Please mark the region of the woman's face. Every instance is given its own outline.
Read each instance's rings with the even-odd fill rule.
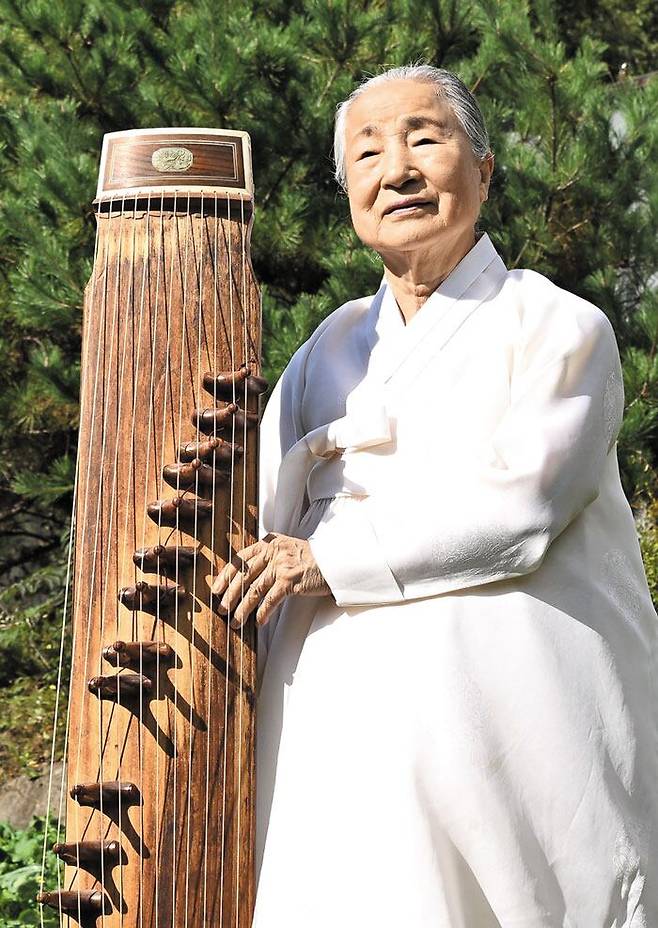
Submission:
[[[438,97],[434,85],[405,80],[372,87],[351,104],[346,117],[346,168],[349,202],[354,227],[361,240],[385,257],[394,258],[409,252],[451,249],[462,244],[464,253],[472,247],[474,225],[487,194],[493,163],[493,156],[479,162],[473,153],[467,136],[447,103]]]

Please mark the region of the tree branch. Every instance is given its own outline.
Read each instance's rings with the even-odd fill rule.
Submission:
[[[558,144],[557,137],[558,133],[557,126],[557,105],[555,85],[557,81],[557,76],[553,73],[548,74],[548,82],[551,101],[551,157],[552,179],[554,181],[557,164],[557,156]],[[544,218],[547,223],[552,212],[555,196],[555,191],[550,191],[545,208]]]

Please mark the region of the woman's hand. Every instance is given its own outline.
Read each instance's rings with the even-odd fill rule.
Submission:
[[[233,628],[241,627],[249,615],[257,606],[256,618],[257,624],[264,625],[272,613],[285,597],[291,595],[331,595],[331,591],[323,577],[314,558],[308,541],[280,534],[270,533],[262,540],[239,551],[231,563],[227,564],[212,585],[213,594],[223,596],[217,610],[222,614],[233,613],[231,623]]]

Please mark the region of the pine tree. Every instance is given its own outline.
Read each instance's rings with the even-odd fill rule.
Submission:
[[[482,222],[510,267],[531,267],[601,306],[614,324],[623,356],[627,409],[619,447],[625,490],[643,516],[643,536],[650,580],[658,573],[656,517],[658,278],[658,181],[652,169],[658,155],[658,128],[654,120],[658,81],[635,79],[649,67],[658,41],[658,24],[648,0],[618,8],[614,0],[595,0],[577,9],[541,0],[241,0],[230,3],[108,0],[0,0],[0,187],[0,243],[3,259],[0,280],[0,560],[4,590],[0,595],[0,685],[28,692],[30,678],[50,687],[66,565],[65,540],[70,509],[76,434],[82,292],[91,267],[94,237],[93,197],[102,134],[116,129],[182,125],[240,127],[252,135],[256,189],[253,260],[263,288],[266,371],[272,381],[319,320],[346,299],[376,290],[382,271],[379,259],[359,243],[350,227],[347,202],[332,180],[331,154],[333,109],[365,74],[418,59],[456,71],[476,91],[489,125],[497,165]],[[616,79],[622,62],[630,63],[630,77]]]

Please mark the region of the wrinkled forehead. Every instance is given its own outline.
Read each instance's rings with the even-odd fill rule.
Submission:
[[[346,113],[346,141],[348,145],[365,138],[371,138],[385,134],[410,131],[431,126],[445,135],[451,135],[458,131],[460,126],[449,103],[442,96],[439,88],[433,84],[402,80],[384,83],[368,89],[351,103]]]

